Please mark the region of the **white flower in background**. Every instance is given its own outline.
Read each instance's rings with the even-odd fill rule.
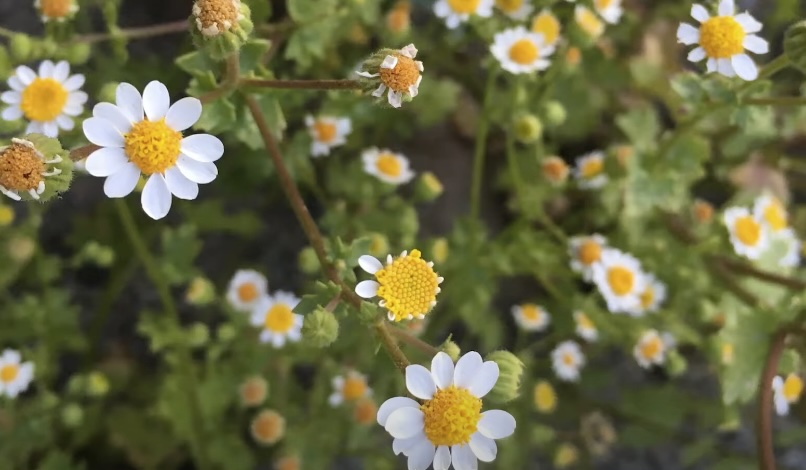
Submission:
[[[500,11],[513,20],[520,21],[524,20],[532,13],[533,7],[530,3],[531,0],[495,0],[495,5]]]
[[[528,303],[527,304],[517,305],[512,307],[511,311],[516,322],[521,328],[527,331],[534,331],[538,332],[543,331],[550,325],[550,314],[541,306]]]
[[[407,397],[394,397],[384,402],[378,410],[377,421],[394,438],[393,449],[396,455],[402,453],[408,457],[408,470],[425,470],[433,463],[434,470],[447,470],[452,466],[458,470],[470,470],[478,468],[478,460],[491,463],[497,456],[497,446],[494,440],[506,438],[514,432],[516,425],[514,417],[503,410],[490,410],[482,412],[482,398],[487,395],[497,382],[499,375],[498,365],[492,361],[484,361],[477,352],[471,351],[462,356],[455,365],[446,353],[440,352],[433,358],[430,371],[421,365],[411,365],[406,368],[406,385],[410,394],[419,399],[422,403]]]
[[[373,147],[363,151],[362,154],[363,167],[365,172],[389,184],[400,185],[407,183],[413,179],[415,172],[410,169],[409,160],[401,154],[393,152],[387,149],[380,149]]]
[[[20,352],[6,348],[0,357],[0,396],[5,396],[14,399],[21,393],[27,390],[34,377],[34,365],[30,362],[22,362]]]
[[[491,16],[493,12],[494,0],[437,0],[433,8],[437,17],[444,19],[447,27],[451,29],[458,27],[461,23],[465,22],[473,15],[486,18]]]
[[[734,0],[720,0],[718,8],[718,16],[711,17],[704,5],[694,4],[691,10],[691,16],[700,23],[699,28],[682,22],[677,31],[678,42],[688,45],[699,45],[689,53],[688,59],[693,62],[699,62],[707,58],[707,69],[708,73],[716,71],[725,76],[732,77],[736,75],[745,80],[755,80],[758,76],[758,68],[749,55],[745,53],[745,49],[758,54],[766,54],[770,50],[766,40],[754,34],[762,30],[762,24],[756,20],[748,12],[736,14]]]
[[[309,114],[305,119],[305,123],[312,139],[311,150],[311,155],[315,157],[329,155],[331,149],[346,143],[346,137],[350,134],[352,129],[350,118],[340,118],[328,116],[319,116],[315,118]]]
[[[72,118],[81,114],[88,97],[81,89],[86,79],[82,74],[70,75],[69,62],[61,61],[55,64],[49,60],[45,60],[39,66],[38,73],[26,66],[19,66],[8,80],[8,84],[11,90],[0,94],[0,99],[9,106],[2,113],[2,118],[8,122],[24,118],[29,122],[25,133],[39,133],[51,137],[57,137],[60,129],[70,132],[75,126]]]
[[[525,27],[520,26],[513,28],[507,29],[495,35],[490,51],[498,61],[503,69],[513,74],[532,73],[536,71],[544,70],[549,67],[550,63],[547,59],[554,51],[554,46],[545,44],[541,34],[528,31]]]
[[[543,9],[538,15],[533,18],[531,25],[531,31],[542,35],[546,45],[552,46],[556,44],[560,37],[561,29],[561,23],[557,17],[549,9]]]
[[[758,259],[763,251],[769,246],[769,235],[766,226],[747,209],[742,207],[731,207],[725,211],[723,219],[730,235],[730,239],[736,253],[751,259]]]
[[[580,29],[592,39],[597,39],[601,36],[605,29],[605,24],[595,13],[585,6],[577,5],[575,8],[574,14],[575,22]]]
[[[779,266],[787,268],[795,267],[799,265],[801,260],[801,242],[794,230],[790,228],[786,228],[774,234],[773,237],[783,241],[787,244],[787,252],[778,262]]]
[[[789,217],[786,209],[783,203],[776,197],[768,192],[760,196],[755,200],[753,208],[753,214],[756,220],[760,221],[768,227],[772,233],[781,231],[788,227],[789,223]]]
[[[237,310],[247,312],[251,312],[258,302],[267,295],[268,282],[264,275],[254,270],[238,270],[234,275],[229,284],[226,295],[227,299],[231,306]]]
[[[614,24],[618,23],[623,13],[623,10],[621,4],[621,0],[594,0],[594,6],[596,10],[603,19],[610,24]]]
[[[603,187],[608,181],[608,177],[604,170],[604,164],[605,154],[601,151],[595,151],[584,155],[576,159],[576,166],[574,170],[574,175],[577,181],[578,186],[583,189],[597,189]]]
[[[593,266],[601,261],[602,253],[606,246],[607,242],[606,238],[598,234],[594,234],[589,236],[575,236],[570,239],[569,244],[569,255],[571,259],[571,267],[573,271],[581,273],[585,281],[591,281],[593,276]]]
[[[251,321],[252,325],[261,328],[260,341],[264,343],[270,342],[276,348],[284,347],[286,341],[297,342],[301,337],[301,330],[303,322],[303,316],[292,312],[301,299],[290,293],[278,291],[273,295],[269,295],[260,299],[252,310]]]
[[[372,395],[372,390],[368,386],[366,376],[354,370],[350,370],[343,376],[337,376],[333,378],[332,384],[334,391],[330,396],[328,402],[333,406],[337,406],[345,402],[355,402],[362,398],[368,397]]]
[[[642,368],[648,368],[654,365],[659,365],[664,362],[667,349],[674,346],[667,345],[662,336],[655,330],[649,330],[644,332],[634,348],[633,353],[636,360]]]
[[[401,107],[404,96],[411,99],[417,96],[422,77],[421,73],[425,70],[422,62],[414,60],[418,52],[413,43],[385,57],[379,66],[377,72],[357,71],[358,76],[369,78],[378,78],[380,82],[376,90],[371,95],[380,99],[388,89],[387,102],[393,107],[397,108]]]
[[[640,304],[633,313],[634,315],[639,316],[657,311],[666,298],[666,288],[665,284],[661,282],[653,275],[648,273],[644,273],[645,283],[645,287],[643,291],[640,295]]]
[[[79,11],[79,6],[76,2],[76,0],[35,0],[34,6],[40,14],[41,20],[45,23],[52,21],[55,21],[61,23],[74,16]]]
[[[615,249],[610,248],[603,251],[600,262],[593,266],[593,280],[604,298],[611,313],[631,313],[638,309],[641,304],[640,296],[646,288],[646,279],[641,269],[640,262],[632,256]]]
[[[566,381],[578,381],[581,369],[585,363],[585,358],[578,344],[574,341],[564,341],[557,346],[551,353],[552,363],[553,368],[559,379]]]
[[[83,121],[84,134],[90,142],[101,147],[87,158],[86,165],[87,171],[94,176],[105,177],[104,192],[110,199],[128,196],[139,182],[141,173],[149,176],[142,192],[141,201],[145,214],[154,219],[162,219],[170,210],[173,195],[181,199],[191,200],[196,198],[199,191],[198,184],[211,183],[219,173],[214,163],[224,152],[223,142],[210,134],[198,134],[182,138],[182,132],[196,123],[201,116],[202,106],[198,99],[190,97],[184,98],[171,105],[168,91],[164,84],[153,80],[146,86],[142,97],[135,87],[127,83],[121,83],[116,90],[116,104],[100,103],[93,108],[93,117]]]
[[[774,396],[773,401],[777,414],[782,416],[788,414],[790,405],[798,401],[802,393],[804,386],[803,380],[796,374],[789,374],[785,380],[780,376],[776,376],[773,380],[772,385]]]
[[[598,338],[598,331],[595,325],[585,313],[580,311],[574,311],[573,316],[576,326],[576,334],[582,338],[589,342],[595,342]]]

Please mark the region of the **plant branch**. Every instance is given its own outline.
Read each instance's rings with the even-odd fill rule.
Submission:
[[[410,361],[408,359],[399,347],[396,340],[393,336],[391,332],[393,329],[389,328],[388,325],[384,319],[381,319],[374,324],[374,328],[377,335],[395,366],[402,372],[405,373],[406,368],[410,365]]]
[[[715,256],[714,259],[718,262],[722,263],[725,267],[736,273],[750,276],[764,281],[782,286],[792,290],[799,291],[806,289],[806,281],[799,279],[781,275],[771,272],[759,269],[747,263],[729,258],[724,256]]]
[[[69,158],[74,162],[78,162],[85,159],[95,151],[100,149],[102,147],[92,144],[88,144],[71,150],[69,154]]]
[[[176,33],[187,31],[189,27],[189,23],[187,19],[177,21],[163,24],[141,27],[127,28],[105,33],[96,33],[77,36],[72,42],[86,43],[91,44],[119,38],[132,39],[142,39],[157,36]]]
[[[720,280],[725,288],[728,290],[740,300],[751,307],[759,307],[763,304],[755,295],[749,292],[737,282],[730,270],[721,263],[706,263],[706,266],[712,274]]]
[[[428,356],[432,357],[439,353],[440,349],[412,335],[403,329],[394,327],[389,329],[393,336],[394,336],[399,340],[419,350]]]
[[[777,372],[777,368],[784,349],[787,332],[783,327],[773,336],[759,383],[758,394],[757,423],[758,456],[760,470],[776,470],[776,465],[773,445],[772,424],[772,405],[773,397],[772,382]]]
[[[238,52],[229,55],[225,61],[225,68],[222,79],[217,88],[198,97],[202,104],[206,104],[214,101],[218,99],[237,88],[240,72],[240,56]]]
[[[740,104],[747,105],[753,105],[764,106],[768,105],[775,106],[801,106],[806,105],[806,97],[769,97],[765,98],[747,98],[742,100]]]
[[[362,88],[361,82],[354,80],[348,79],[316,80],[294,79],[289,80],[271,79],[241,79],[238,85],[246,87],[272,88],[277,89],[296,89],[319,90],[357,90]]]

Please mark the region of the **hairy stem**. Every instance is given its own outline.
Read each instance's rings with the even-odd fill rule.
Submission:
[[[319,90],[357,90],[362,88],[361,84],[358,80],[344,79],[322,80],[314,80],[294,79],[290,80],[270,79],[240,79],[239,85],[246,87],[255,87],[281,89],[296,89]]]
[[[69,154],[69,158],[74,162],[78,162],[85,159],[95,151],[100,149],[101,147],[94,144],[88,144],[71,150]]]
[[[204,104],[212,102],[218,99],[237,88],[240,72],[240,54],[236,52],[227,57],[224,64],[225,66],[223,77],[217,88],[200,96],[199,100]]]
[[[758,394],[757,421],[757,433],[759,466],[760,470],[776,470],[776,465],[773,445],[772,424],[772,405],[773,397],[772,382],[776,374],[779,361],[784,349],[787,333],[786,329],[781,329],[773,336],[759,383]]]
[[[781,275],[771,272],[759,269],[749,264],[723,256],[716,256],[715,260],[721,263],[733,272],[753,277],[757,279],[782,286],[792,290],[799,291],[806,289],[806,281],[799,279]]]
[[[400,328],[393,327],[388,329],[391,331],[392,335],[402,342],[407,344],[419,350],[425,354],[432,357],[439,353],[440,349],[414,336],[410,333]]]
[[[391,332],[393,329],[389,328],[385,320],[381,319],[373,325],[377,335],[395,366],[401,371],[405,373],[406,368],[410,365],[410,361],[408,359],[399,347]]]
[[[163,35],[183,32],[188,30],[189,24],[187,18],[174,22],[150,26],[121,29],[115,32],[103,33],[96,33],[77,36],[72,42],[90,43],[90,44],[118,38],[135,39],[141,39]]]

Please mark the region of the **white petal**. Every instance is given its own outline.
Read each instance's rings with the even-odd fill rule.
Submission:
[[[150,121],[156,121],[165,117],[170,107],[170,97],[166,86],[160,82],[155,80],[147,84],[143,93],[143,107],[146,115]]]
[[[477,470],[478,466],[478,461],[471,448],[467,445],[455,445],[451,447],[452,461],[455,470]]]
[[[172,199],[171,193],[164,178],[161,174],[155,173],[150,176],[146,183],[141,196],[141,202],[145,213],[154,220],[158,220],[164,218],[170,210]]]
[[[746,54],[740,54],[732,57],[731,60],[732,67],[738,76],[743,79],[749,81],[755,80],[758,76],[758,70],[753,60]]]
[[[378,410],[377,415],[377,421],[380,426],[385,426],[386,422],[391,414],[392,413],[400,408],[407,407],[419,409],[420,404],[408,397],[394,397],[385,401]]]
[[[63,84],[67,80],[69,75],[70,69],[69,63],[66,61],[59,61],[55,66],[52,78],[57,81]]]
[[[418,444],[408,451],[408,470],[426,470],[430,465],[434,459],[435,451],[435,446],[426,439],[422,439]]]
[[[113,126],[111,122],[105,119],[92,117],[83,122],[83,126],[84,134],[91,143],[104,147],[115,147],[122,148],[124,145],[124,139],[122,133]]]
[[[215,179],[218,173],[216,166],[212,163],[199,162],[190,158],[185,155],[180,155],[177,160],[177,165],[182,173],[190,180],[200,184],[204,184],[209,183]]]
[[[7,91],[0,94],[0,98],[4,103],[11,104],[17,104],[21,103],[21,99],[22,97],[21,93],[14,91]]]
[[[138,90],[130,84],[126,83],[122,83],[117,87],[116,94],[116,105],[128,116],[130,121],[135,122],[142,121],[144,117],[143,102],[142,98]]]
[[[776,394],[774,397],[774,404],[776,412],[779,416],[784,416],[788,414],[789,410],[789,404],[785,397],[781,394]]]
[[[706,53],[704,49],[701,47],[697,47],[691,51],[688,55],[688,60],[692,62],[698,62],[702,60],[706,57]]]
[[[423,431],[423,413],[419,408],[403,407],[391,413],[387,419],[384,427],[389,434],[396,438],[403,439],[411,437]]]
[[[363,298],[367,299],[372,298],[376,296],[379,285],[376,281],[368,280],[361,282],[357,284],[355,290],[358,295]]]
[[[388,93],[388,102],[392,107],[396,108],[400,108],[402,105],[402,92],[398,92],[390,89]]]
[[[43,134],[48,137],[54,138],[58,136],[58,127],[55,121],[50,121],[42,123]]]
[[[446,388],[453,384],[454,372],[454,364],[451,358],[445,353],[440,351],[433,357],[431,365],[431,374],[436,385],[441,389]]]
[[[436,391],[436,386],[429,370],[418,364],[407,366],[405,371],[406,381],[406,385],[410,393],[414,396],[421,399],[427,400],[431,399]]]
[[[717,63],[716,59],[712,58],[708,58],[706,66],[707,68],[707,72],[710,73],[715,72],[717,69]]]
[[[448,470],[451,464],[451,457],[450,448],[446,446],[439,446],[436,451],[433,461],[434,470]]]
[[[166,124],[176,131],[183,131],[194,125],[200,118],[202,111],[202,105],[199,99],[191,97],[186,97],[178,101],[171,106],[167,112],[166,119]]]
[[[133,191],[139,180],[140,175],[140,171],[138,167],[132,163],[128,163],[115,173],[106,178],[104,185],[104,191],[107,196],[111,198],[118,198],[127,196]]]
[[[718,14],[721,16],[732,16],[735,12],[735,7],[734,0],[721,0],[718,7]]]
[[[398,62],[398,61],[397,57],[389,55],[387,55],[384,59],[380,65],[380,68],[390,69],[394,69]]]
[[[762,38],[756,35],[746,35],[743,41],[743,47],[748,50],[754,53],[759,54],[765,54],[769,52],[769,43]]]
[[[376,258],[372,256],[368,255],[362,255],[358,260],[359,266],[366,272],[370,274],[374,274],[383,268],[382,263]]]
[[[178,198],[186,200],[192,200],[196,199],[199,193],[199,189],[198,184],[189,180],[175,167],[171,167],[165,171],[165,181],[171,193]]]
[[[16,75],[24,85],[28,85],[32,82],[37,78],[36,73],[32,69],[28,67],[23,65],[16,68]]]
[[[471,435],[469,443],[470,448],[478,459],[484,462],[491,462],[496,458],[497,452],[497,446],[495,441],[482,435],[481,433],[477,432]]]
[[[183,138],[181,145],[181,149],[182,153],[195,160],[202,162],[214,162],[221,158],[224,152],[224,146],[220,139],[214,136],[207,134],[197,134]]]
[[[129,161],[123,149],[112,147],[104,147],[94,152],[86,159],[85,168],[88,173],[97,177],[106,177],[116,173],[122,169]]]
[[[80,106],[85,104],[88,99],[88,94],[82,91],[74,91],[69,94],[67,101],[66,106]]]
[[[12,121],[20,119],[23,115],[21,108],[17,106],[12,106],[3,110],[2,115],[2,119],[8,121]]]
[[[762,27],[762,23],[756,20],[753,16],[746,12],[737,15],[733,18],[744,28],[745,33],[750,34],[755,33],[761,31]]]
[[[69,92],[74,92],[80,89],[84,85],[85,81],[85,77],[81,74],[77,74],[70,77],[63,83],[64,88]]]
[[[55,121],[59,128],[64,130],[69,131],[73,130],[74,126],[74,121],[69,117],[65,115],[58,115]]]
[[[482,413],[478,425],[478,431],[486,437],[493,439],[500,439],[505,438],[513,434],[516,426],[515,418],[507,412],[500,410],[491,410]]]
[[[131,129],[132,123],[129,117],[119,108],[116,105],[106,102],[96,104],[92,112],[94,117],[102,118],[108,121],[122,134],[128,133]]]
[[[731,77],[736,76],[732,65],[731,64],[731,59],[717,59],[717,69],[719,73],[727,77]]]
[[[342,403],[343,399],[342,395],[340,393],[336,392],[332,394],[331,394],[328,400],[329,404],[334,407],[339,405]]]
[[[282,348],[285,344],[285,336],[284,336],[280,334],[276,334],[272,336],[271,342],[273,347],[276,348]]]
[[[49,60],[46,60],[42,62],[41,61],[38,71],[40,78],[52,78],[53,73],[55,68],[53,62]]]
[[[10,88],[15,91],[21,92],[25,89],[26,85],[24,84],[20,78],[15,75],[12,75],[7,82]]]
[[[695,19],[701,23],[707,21],[710,17],[709,13],[705,7],[699,4],[694,4],[691,9],[691,16]]]
[[[386,85],[382,84],[380,84],[377,89],[372,92],[371,95],[375,97],[382,97],[384,92],[386,89]]]
[[[455,367],[454,380],[454,385],[461,388],[469,388],[483,363],[481,356],[476,351],[471,351],[460,358]]]
[[[497,381],[499,376],[499,368],[496,362],[488,361],[482,364],[468,389],[472,394],[479,398],[483,398],[493,388]]]
[[[417,434],[411,438],[403,439],[393,439],[393,451],[397,456],[401,453],[407,455],[418,445],[422,442],[427,440],[424,434]]]
[[[687,45],[696,44],[699,40],[699,30],[693,26],[685,23],[681,23],[677,31],[677,38],[680,43]]]

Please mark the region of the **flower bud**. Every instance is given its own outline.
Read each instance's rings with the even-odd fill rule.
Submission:
[[[77,428],[82,425],[84,418],[84,411],[80,405],[73,403],[69,403],[62,409],[61,416],[62,423],[69,428]]]
[[[248,6],[240,0],[196,0],[193,6],[190,19],[191,25],[190,29],[193,40],[196,47],[203,50],[214,60],[222,60],[239,50],[248,39],[254,27],[251,18],[251,12]]]
[[[806,20],[795,23],[786,30],[783,44],[784,48],[784,53],[787,57],[792,65],[803,72],[806,71]]]
[[[253,420],[251,424],[250,429],[252,436],[257,443],[265,445],[271,445],[275,444],[285,436],[286,420],[281,414],[273,410],[264,410],[257,415]]]
[[[389,252],[389,239],[383,234],[374,232],[369,235],[370,237],[369,254],[376,257],[385,257]]]
[[[493,361],[499,366],[499,378],[495,385],[488,395],[489,399],[495,403],[506,403],[518,397],[521,379],[524,371],[524,363],[515,355],[508,351],[502,350],[491,352],[484,360]]]
[[[12,36],[9,43],[9,48],[12,55],[18,62],[28,62],[31,58],[33,46],[31,38],[25,34],[19,33]]]
[[[233,325],[229,324],[224,324],[218,327],[217,334],[218,340],[222,342],[229,342],[235,339],[237,335],[237,330]]]
[[[687,369],[687,362],[685,358],[675,349],[674,349],[667,352],[666,363],[666,369],[669,374],[674,377],[677,377],[685,373]]]
[[[70,46],[69,47],[66,52],[66,58],[71,64],[80,65],[85,64],[89,60],[92,50],[91,46],[86,43],[77,43]]]
[[[461,350],[459,346],[454,342],[450,340],[446,340],[440,347],[440,350],[448,355],[454,362],[458,361],[461,354]]]
[[[103,397],[108,393],[110,386],[108,379],[103,373],[95,371],[89,374],[86,379],[86,387],[87,395],[93,397]]]
[[[541,168],[543,176],[551,183],[555,185],[563,184],[567,179],[570,171],[569,167],[563,159],[557,156],[550,156],[541,163]]]
[[[240,401],[243,406],[248,407],[261,405],[266,399],[268,394],[268,383],[262,376],[253,376],[244,381],[239,388]]]
[[[581,50],[577,47],[573,46],[569,47],[565,55],[565,61],[568,66],[572,68],[576,67],[581,63],[582,55]]]
[[[208,305],[214,301],[216,296],[215,287],[211,281],[205,277],[201,276],[196,276],[190,283],[185,294],[185,300],[190,304],[196,306],[201,306]]]
[[[320,348],[327,347],[337,339],[339,331],[339,325],[338,321],[332,313],[319,306],[312,312],[304,317],[302,332],[304,340],[312,346]]]
[[[711,221],[713,217],[714,209],[712,205],[706,201],[698,199],[694,201],[693,210],[693,214],[696,221],[701,224],[705,224]]]
[[[442,194],[444,189],[442,184],[438,178],[432,172],[425,172],[420,174],[415,186],[415,197],[418,202],[430,202],[438,198]]]
[[[319,272],[321,265],[315,251],[312,247],[306,247],[298,254],[298,264],[302,272],[309,274],[315,274]]]
[[[557,401],[558,401],[556,392],[553,386],[547,381],[540,381],[535,386],[533,392],[533,400],[536,408],[540,413],[547,414],[554,412],[557,406]]]
[[[288,455],[290,456],[285,456],[275,461],[274,466],[275,470],[301,470],[301,462],[299,457],[295,455]]]
[[[188,344],[192,347],[196,348],[204,346],[208,342],[210,338],[210,334],[208,326],[202,323],[195,322],[197,323],[192,324],[188,330],[187,333]]]
[[[554,466],[558,469],[562,469],[567,468],[575,464],[579,459],[579,452],[576,446],[569,443],[562,443],[557,449],[554,458]]]
[[[375,402],[372,398],[363,398],[358,401],[355,404],[353,412],[353,418],[358,425],[367,426],[375,423],[377,411],[377,406]]]
[[[431,248],[432,252],[432,257],[433,261],[437,264],[441,264],[445,262],[449,253],[449,245],[447,239],[442,237],[434,240]]]
[[[12,238],[8,241],[7,252],[10,258],[18,264],[24,264],[28,262],[36,251],[36,241],[30,237],[21,235]]]
[[[614,148],[614,153],[617,160],[621,167],[626,167],[629,161],[635,154],[634,146],[629,145],[625,144],[623,145],[619,145]]]
[[[0,149],[0,192],[14,200],[34,200],[45,202],[68,189],[71,181],[73,164],[68,155],[62,148],[58,140],[38,134],[29,134],[23,139],[13,138],[11,144]]]
[[[554,100],[546,102],[543,106],[542,113],[544,119],[549,127],[556,127],[561,125],[567,120],[567,110],[561,102]]]
[[[528,144],[533,143],[541,138],[543,133],[543,127],[542,123],[538,117],[532,114],[522,114],[515,119],[514,123],[514,131],[516,139],[522,143]]]

